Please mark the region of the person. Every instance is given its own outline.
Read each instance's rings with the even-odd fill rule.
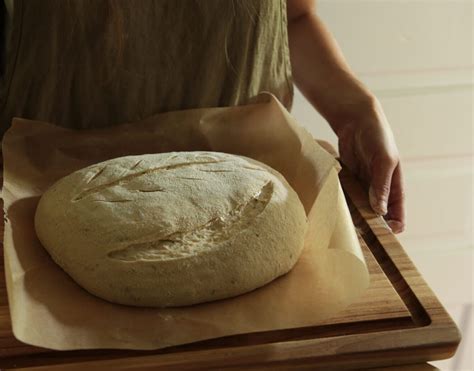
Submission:
[[[2,13],[6,27],[3,36],[0,95],[0,134],[6,131],[14,116],[50,122],[71,128],[86,129],[136,121],[160,112],[201,107],[228,106],[244,104],[261,91],[270,91],[291,111],[294,83],[306,98],[323,116],[337,135],[340,160],[367,185],[371,207],[380,215],[384,215],[393,232],[401,232],[405,227],[404,188],[399,153],[391,129],[378,100],[355,76],[346,62],[334,39],[315,12],[315,0],[152,0],[136,2],[124,0],[42,0],[4,0]]]

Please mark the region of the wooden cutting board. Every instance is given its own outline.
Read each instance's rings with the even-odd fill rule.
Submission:
[[[58,352],[26,345],[16,340],[12,334],[2,262],[0,269],[0,369],[32,367],[37,370],[54,370],[65,367],[72,370],[137,369],[155,370],[160,369],[197,369],[224,368],[237,369],[356,369],[389,365],[410,364],[448,358],[453,355],[460,341],[459,330],[414,266],[395,237],[386,226],[382,219],[376,216],[369,207],[366,194],[358,183],[347,171],[343,170],[340,177],[371,275],[371,286],[360,299],[335,317],[317,326],[239,335],[216,339],[155,351],[94,350]]]

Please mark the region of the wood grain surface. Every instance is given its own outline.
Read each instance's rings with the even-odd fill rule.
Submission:
[[[23,368],[34,370],[84,369],[91,370],[122,370],[139,369],[143,370],[174,369],[184,370],[221,368],[238,369],[355,369],[417,363],[447,358],[453,355],[460,340],[460,333],[452,320],[411,262],[400,244],[382,220],[373,213],[368,204],[366,193],[358,183],[347,171],[343,170],[340,177],[371,275],[371,285],[367,292],[356,302],[333,318],[317,326],[232,336],[154,351],[93,350],[59,352],[27,345],[16,340],[12,333],[2,263],[0,267],[0,368],[5,370]],[[420,369],[429,369],[425,363]]]

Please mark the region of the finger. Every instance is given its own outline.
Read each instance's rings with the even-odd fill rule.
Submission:
[[[385,215],[387,212],[393,173],[397,165],[398,161],[388,156],[374,159],[372,166],[372,177],[369,189],[369,200],[372,208],[378,215]]]
[[[390,193],[388,205],[388,212],[386,216],[387,222],[394,233],[401,233],[405,228],[406,217],[405,210],[405,201],[404,182],[400,162],[395,169],[392,178],[391,188]]]
[[[360,178],[360,174],[359,172],[360,168],[359,166],[359,162],[356,155],[351,141],[344,141],[340,139],[338,142],[338,148],[340,156],[340,159],[345,166],[351,171],[351,173]]]

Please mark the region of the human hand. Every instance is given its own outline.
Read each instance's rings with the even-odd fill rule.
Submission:
[[[297,86],[308,100],[328,122],[339,139],[339,150],[341,161],[368,187],[371,206],[379,215],[384,215],[391,229],[396,233],[403,231],[405,224],[403,180],[398,151],[392,132],[379,102],[356,77],[345,60],[337,43],[314,10],[314,0],[292,0],[287,2],[288,10],[288,30],[292,75]]]
[[[336,131],[339,141],[338,147],[341,161],[368,187],[369,198],[372,209],[378,214],[383,216],[394,233],[401,233],[405,227],[405,205],[404,186],[399,154],[392,131],[381,106],[376,98],[372,97],[369,104],[354,110],[350,119],[346,116],[345,124],[339,126]]]

